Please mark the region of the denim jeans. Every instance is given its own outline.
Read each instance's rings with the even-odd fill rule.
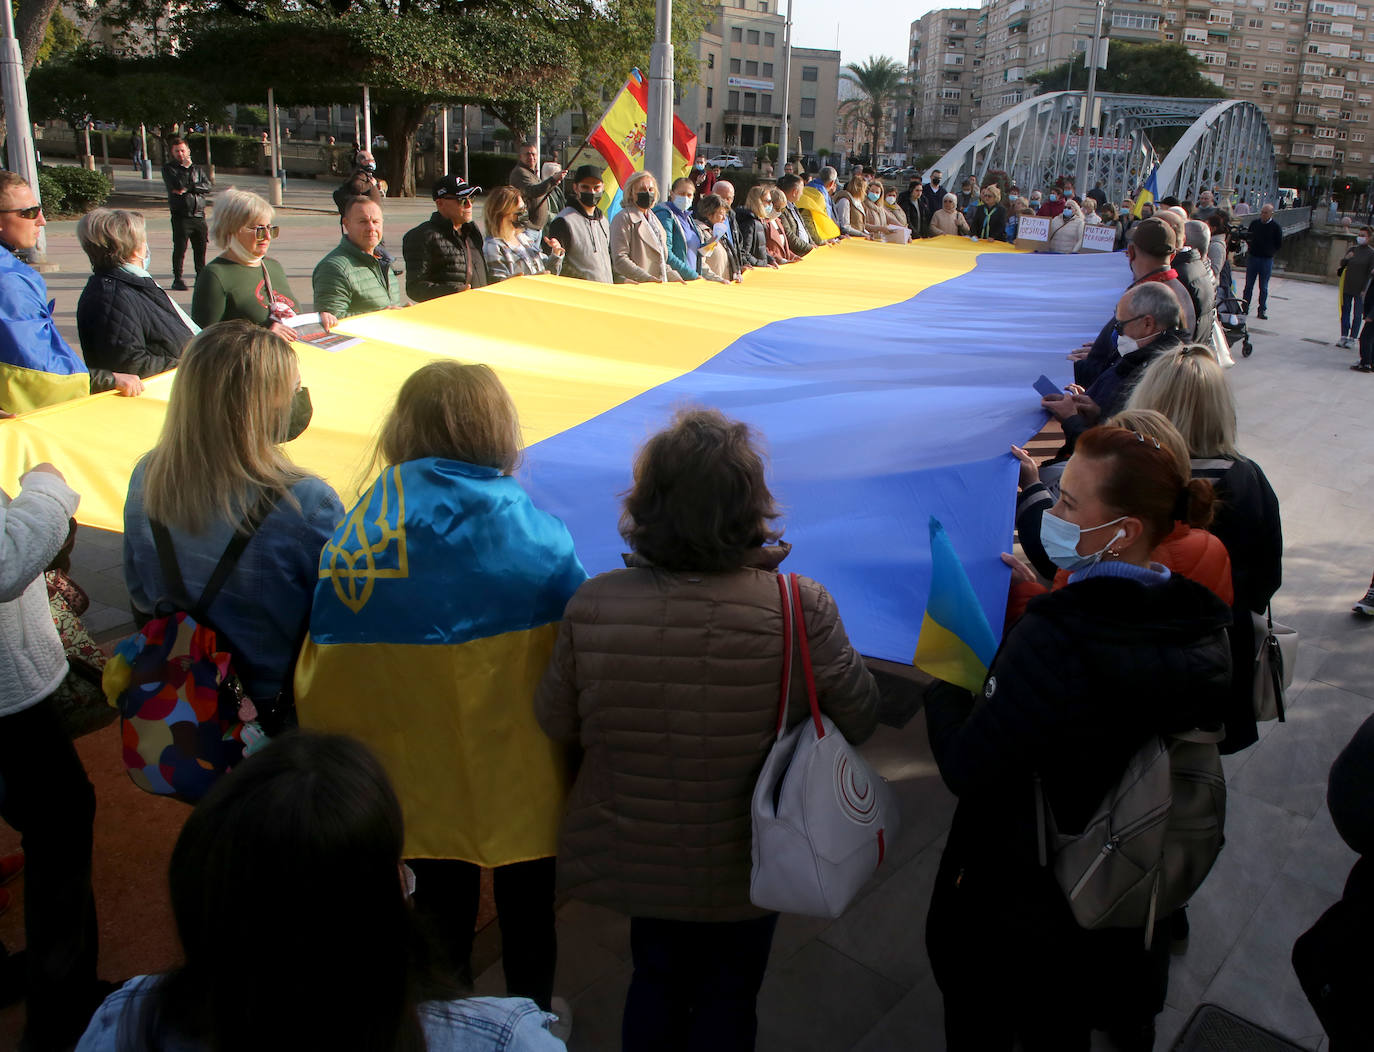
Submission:
[[[1253,289],[1258,276],[1260,289],[1258,308],[1260,312],[1266,312],[1269,285],[1273,263],[1273,257],[1258,257],[1251,255],[1247,264],[1245,288],[1243,298],[1247,306],[1251,302]]]
[[[630,931],[634,970],[625,1009],[622,1031],[622,1052],[753,1052],[757,1028],[756,1000],[762,982],[777,921],[776,913],[739,922],[692,922],[632,917]]]
[[[1364,301],[1361,293],[1355,293],[1341,297],[1341,332],[1342,338],[1350,337],[1355,338],[1359,337],[1363,317]]]

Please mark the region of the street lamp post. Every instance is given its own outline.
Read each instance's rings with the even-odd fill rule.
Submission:
[[[779,142],[781,156],[777,160],[777,174],[781,174],[788,159],[788,148],[791,59],[792,35],[792,0],[788,0],[784,31],[785,40],[784,47],[784,83],[781,132]]]
[[[1075,189],[1081,193],[1083,187],[1087,185],[1087,170],[1088,156],[1095,117],[1094,111],[1096,82],[1100,49],[1105,0],[1097,0],[1095,23],[1091,54],[1089,61],[1087,90],[1085,98],[1084,116],[1080,130],[1080,143],[1076,168]]]
[[[673,47],[671,43],[672,0],[656,0],[655,38],[651,51],[647,120],[647,139],[644,169],[653,174],[662,196],[666,197],[671,190],[672,176],[673,81],[674,73]]]

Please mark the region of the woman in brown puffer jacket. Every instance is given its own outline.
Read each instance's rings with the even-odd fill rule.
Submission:
[[[777,917],[750,904],[751,795],[774,736],[781,681],[783,621],[775,570],[789,550],[770,523],[779,516],[748,428],[712,410],[681,412],[671,427],[650,439],[638,457],[620,528],[633,550],[624,568],[583,583],[567,606],[551,663],[535,699],[536,717],[550,737],[579,744],[584,753],[560,835],[557,874],[561,891],[630,915],[634,971],[622,1027],[624,1052],[664,1048],[746,1050],[755,1047],[755,1006]],[[847,638],[832,597],[814,581],[799,579],[820,707],[851,743],[865,740],[876,726],[877,686]],[[787,723],[800,722],[808,708],[800,660],[795,658]]]

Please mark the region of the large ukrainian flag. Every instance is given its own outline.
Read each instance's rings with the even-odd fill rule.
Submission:
[[[397,789],[405,815],[406,857],[459,859],[490,866],[554,855],[567,782],[563,750],[540,732],[531,701],[552,652],[558,622],[568,599],[586,577],[567,528],[557,518],[537,509],[517,482],[493,469],[431,457],[387,468],[347,515],[323,550],[308,636],[295,673],[300,725],[355,736],[376,751]]]
[[[711,405],[758,428],[770,452],[770,483],[782,507],[796,570],[823,582],[836,598],[855,646],[867,655],[909,663],[933,574],[927,520],[939,518],[959,552],[978,602],[994,627],[1002,625],[1009,573],[998,557],[1011,542],[1018,465],[1008,450],[1041,430],[1046,418],[1032,384],[1042,372],[1061,385],[1072,380],[1065,355],[1108,318],[1128,274],[1118,255],[1033,255],[993,243],[944,236],[903,246],[849,239],[777,270],[753,270],[742,284],[605,285],[551,276],[523,277],[407,308],[348,318],[339,327],[364,342],[336,353],[299,345],[300,370],[316,407],[311,427],[287,449],[294,460],[332,482],[348,506],[375,433],[405,378],[422,364],[444,357],[490,364],[513,395],[528,448],[520,479],[536,504],[567,523],[583,563],[592,573],[623,566],[619,496],[630,486],[634,451],[683,404]],[[26,464],[51,459],[83,496],[79,517],[87,524],[119,531],[129,473],[157,437],[173,375],[151,378],[137,400],[101,395],[0,421],[0,486],[11,487]]]

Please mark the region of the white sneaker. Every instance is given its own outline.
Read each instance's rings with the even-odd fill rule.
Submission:
[[[573,1019],[571,1009],[567,1000],[563,997],[553,996],[551,1000],[551,1010],[549,1014],[553,1017],[549,1025],[550,1032],[556,1037],[565,1043],[569,1040],[572,1032]]]

